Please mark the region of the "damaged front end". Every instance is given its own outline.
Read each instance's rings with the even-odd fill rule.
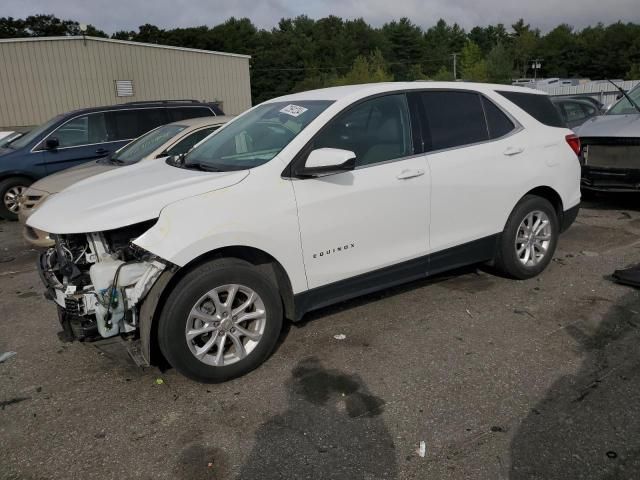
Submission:
[[[39,259],[39,272],[47,290],[46,296],[57,304],[59,320],[63,328],[63,335],[66,340],[92,341],[119,335],[135,339],[138,335],[141,302],[163,272],[171,266],[167,262],[132,244],[133,240],[145,232],[154,224],[155,220],[110,231],[84,234],[52,235],[56,245],[43,252]]]

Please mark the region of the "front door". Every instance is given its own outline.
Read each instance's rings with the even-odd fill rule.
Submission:
[[[428,250],[428,213],[430,178],[425,155],[414,153],[407,102],[405,94],[392,94],[363,101],[337,116],[314,138],[311,150],[328,147],[349,150],[356,153],[356,170],[317,178],[297,179],[293,181],[298,211],[302,248],[309,287],[314,288],[424,256]]]
[[[109,155],[127,142],[110,141],[104,113],[99,112],[79,116],[72,119],[60,126],[45,139],[37,148],[41,153],[46,166],[47,174],[49,174]],[[55,139],[59,142],[57,148],[47,149],[46,144],[47,139]]]

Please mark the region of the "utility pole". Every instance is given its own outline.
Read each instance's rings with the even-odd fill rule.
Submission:
[[[457,79],[457,55],[458,57],[459,53],[452,53],[451,55],[453,58],[453,78],[455,82]]]
[[[541,65],[542,59],[533,59],[532,62],[531,67],[534,71],[534,82],[537,81],[537,72],[540,68],[541,70]]]

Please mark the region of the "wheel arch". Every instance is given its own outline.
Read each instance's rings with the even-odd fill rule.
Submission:
[[[0,173],[0,181],[2,181],[15,177],[27,178],[29,180],[33,183],[36,179],[34,176],[26,172],[16,171],[6,171],[8,172],[4,172]]]
[[[553,206],[556,213],[559,224],[562,225],[562,223],[564,212],[564,208],[562,199],[559,193],[554,188],[545,185],[541,185],[531,189],[522,196],[516,203],[516,205],[524,198],[528,195],[534,195],[548,200]]]
[[[140,331],[142,351],[143,356],[149,364],[156,365],[166,362],[162,355],[158,346],[157,336],[158,320],[161,311],[169,294],[186,274],[194,268],[214,259],[223,258],[236,258],[249,262],[274,281],[278,289],[283,305],[283,309],[286,319],[295,320],[295,309],[293,289],[289,276],[280,262],[270,254],[258,248],[241,245],[221,247],[207,252],[193,259],[181,268],[172,272],[165,272],[156,283],[142,303],[140,310]]]

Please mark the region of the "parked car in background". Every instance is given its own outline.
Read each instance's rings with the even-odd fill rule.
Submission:
[[[604,191],[615,192],[640,192],[640,84],[632,90],[626,93],[603,115],[592,118],[579,127],[576,131],[580,138],[582,146],[581,156],[582,170],[581,186],[584,192]]]
[[[7,145],[18,138],[24,134],[20,132],[1,132],[0,135],[0,149],[4,148]]]
[[[13,131],[0,131],[0,141],[1,141],[7,137],[14,135],[17,132]]]
[[[18,206],[18,199],[28,185],[45,176],[76,165],[107,156],[137,137],[158,126],[187,118],[224,115],[216,104],[187,100],[170,101],[136,102],[111,106],[82,109],[57,116],[0,149],[0,217],[10,220],[17,220]]]
[[[573,99],[580,100],[588,102],[594,106],[599,114],[603,114],[606,110],[606,106],[601,102],[593,97],[586,95],[572,95],[568,96],[564,96],[561,98]]]
[[[451,82],[407,82],[346,86],[298,93],[265,102],[247,111],[182,157],[169,157],[166,161],[144,162],[81,181],[53,196],[27,220],[29,226],[54,233],[56,245],[42,254],[38,265],[49,296],[58,305],[59,319],[68,335],[84,339],[129,336],[141,362],[154,362],[150,352],[159,352],[180,372],[199,381],[218,382],[242,375],[261,364],[270,355],[280,335],[284,318],[299,321],[306,312],[337,302],[464,265],[493,261],[497,268],[515,278],[530,278],[542,272],[551,261],[560,234],[573,222],[579,210],[579,141],[565,126],[545,93],[510,86]]]
[[[131,165],[143,160],[155,160],[173,155],[180,155],[186,153],[195,145],[234,117],[220,115],[216,117],[206,117],[186,119],[158,127],[126,145],[113,154],[100,160],[86,163],[54,174],[37,181],[25,190],[19,200],[19,219],[24,225],[30,215],[50,196],[81,180],[114,169]],[[23,232],[24,238],[31,244],[38,247],[51,247],[54,243],[48,233],[25,226]]]
[[[576,98],[556,97],[552,97],[551,100],[555,106],[568,127],[574,129],[582,124],[588,119],[600,114],[600,110],[595,107],[592,102]]]

